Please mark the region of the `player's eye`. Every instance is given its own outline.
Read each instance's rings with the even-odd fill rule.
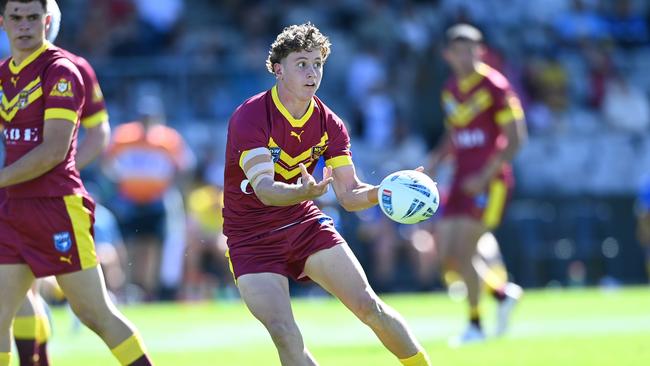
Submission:
[[[305,62],[302,61],[300,62],[296,65],[300,68],[304,68],[305,66]]]
[[[38,19],[39,18],[38,15],[30,15],[26,18],[30,21],[34,21]]]
[[[322,67],[322,63],[321,62],[317,62],[314,64],[316,68],[320,69]]]
[[[20,17],[15,15],[11,15],[9,16],[10,20],[15,21],[19,21],[20,19]]]

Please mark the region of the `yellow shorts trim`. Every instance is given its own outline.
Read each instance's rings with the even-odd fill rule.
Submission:
[[[83,205],[83,197],[79,195],[70,195],[64,197],[66,208],[72,224],[79,257],[82,270],[97,266],[98,262],[93,238],[91,234],[91,229],[92,225],[91,218],[91,214],[87,208]]]
[[[507,188],[505,182],[501,180],[495,180],[490,183],[487,206],[483,214],[482,220],[487,229],[494,229],[500,224],[507,196]]]
[[[229,269],[233,277],[233,282],[234,280],[235,285],[237,285],[237,279],[234,272],[234,269],[232,261],[230,257],[229,249],[227,249],[225,253],[225,257],[227,258]]]

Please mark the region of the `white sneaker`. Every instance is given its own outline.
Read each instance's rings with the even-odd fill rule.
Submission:
[[[506,298],[499,303],[497,310],[497,321],[495,335],[498,336],[502,336],[506,331],[508,327],[512,312],[516,305],[520,300],[523,295],[523,289],[518,285],[510,282],[505,285],[505,291]]]
[[[454,348],[469,344],[482,342],[485,341],[486,337],[482,329],[473,324],[469,324],[469,325],[466,329],[461,335],[454,337],[449,340],[449,346]]]

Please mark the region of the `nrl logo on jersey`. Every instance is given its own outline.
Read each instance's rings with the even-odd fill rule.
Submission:
[[[319,159],[322,154],[323,154],[327,147],[328,146],[313,146],[312,149],[311,155],[311,159],[315,161]]]
[[[67,97],[73,97],[71,82],[65,78],[61,78],[54,86],[51,92],[50,91],[50,96]]]
[[[269,147],[269,150],[272,156],[273,163],[275,163],[279,160],[281,151],[280,147]]]

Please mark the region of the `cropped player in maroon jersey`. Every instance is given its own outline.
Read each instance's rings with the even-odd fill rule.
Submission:
[[[380,300],[368,284],[365,273],[345,241],[335,229],[331,218],[325,215],[312,201],[326,192],[331,182],[341,206],[350,211],[362,210],[377,204],[377,187],[362,182],[357,178],[351,157],[349,136],[343,123],[315,94],[321,82],[324,64],[330,52],[330,42],[314,25],[308,23],[285,28],[272,44],[266,66],[278,82],[272,89],[253,96],[236,109],[229,122],[226,155],[224,209],[224,232],[228,238],[229,258],[242,298],[254,316],[264,324],[273,339],[283,365],[315,365],[316,361],[305,346],[291,310],[288,279],[301,280],[310,278],[342,301],[355,315],[372,329],[386,347],[405,365],[429,365],[426,354],[410,332],[399,314]],[[311,175],[317,162],[322,156],[327,164],[319,183]]]
[[[6,166],[0,170],[0,188],[5,188],[7,198],[0,205],[0,290],[3,295],[3,305],[0,309],[0,365],[8,366],[10,356],[11,322],[34,278],[55,275],[73,310],[86,325],[98,334],[111,349],[117,359],[124,365],[151,365],[136,330],[112,305],[108,299],[94,249],[92,228],[94,204],[83,187],[75,162],[77,132],[85,93],[83,80],[76,66],[57,48],[45,41],[45,30],[52,20],[46,13],[46,0],[1,1],[2,23],[11,45],[11,57],[0,65],[0,91],[2,95],[0,121],[4,127],[6,146]]]
[[[85,133],[79,144],[75,159],[78,171],[94,160],[103,150],[106,146],[110,137],[110,128],[104,100],[96,75],[91,65],[83,58],[61,49],[64,53],[77,67],[83,80],[85,88],[85,96],[81,114],[81,126],[85,128]],[[14,319],[13,333],[20,362],[20,366],[49,366],[49,359],[47,349],[47,343],[51,333],[47,316],[46,304],[39,295],[36,283],[32,292],[29,292]],[[55,0],[47,0],[47,12],[51,17],[51,22],[46,31],[46,38],[49,42],[54,43],[58,34],[61,18],[61,12]]]
[[[485,336],[481,327],[479,309],[480,279],[476,264],[477,244],[480,238],[499,224],[513,181],[510,162],[526,137],[526,131],[523,112],[519,100],[502,74],[481,62],[482,46],[482,36],[479,30],[467,24],[459,24],[447,30],[447,44],[443,55],[454,73],[442,91],[442,102],[446,117],[445,123],[447,131],[440,144],[431,154],[431,166],[433,170],[444,158],[451,157],[455,163],[455,172],[449,196],[444,206],[443,215],[436,228],[444,270],[457,272],[462,278],[467,288],[470,311],[470,324],[462,335],[453,342],[458,344],[484,340]],[[497,334],[504,332],[510,311],[521,295],[521,288],[506,279],[496,281],[497,276],[482,276],[500,302]]]

